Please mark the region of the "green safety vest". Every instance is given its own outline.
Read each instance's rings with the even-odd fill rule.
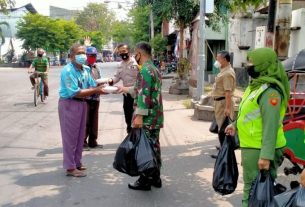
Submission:
[[[247,88],[244,95],[239,107],[239,112],[237,120],[237,126],[238,134],[240,142],[240,148],[252,148],[261,149],[262,145],[263,127],[262,122],[262,118],[259,105],[258,103],[258,99],[263,92],[268,88],[268,84],[263,84],[260,88],[256,90],[251,92],[250,87]],[[286,110],[285,106],[281,103],[280,117],[280,121],[279,126],[276,143],[276,148],[283,148],[286,144],[286,140],[284,136],[283,126],[282,122],[285,115]]]

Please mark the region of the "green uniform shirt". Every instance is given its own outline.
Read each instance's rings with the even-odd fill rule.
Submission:
[[[46,72],[47,70],[48,64],[49,66],[48,59],[45,57],[40,58],[42,59],[36,58],[34,59],[32,63],[32,65],[35,69],[35,71],[40,72]]]
[[[260,109],[263,122],[263,129],[262,146],[260,154],[260,158],[271,160],[275,159],[274,158],[276,146],[276,142],[279,124],[280,120],[280,116],[281,104],[282,98],[280,94],[276,89],[269,87],[261,96],[258,102]]]
[[[146,128],[153,129],[159,129],[163,127],[163,122],[164,118],[163,113],[162,94],[161,93],[162,79],[160,74],[157,69],[154,65],[151,60],[144,62],[141,70],[138,74],[134,89],[135,89],[135,99],[134,104],[135,110],[135,114],[143,115],[143,124]]]

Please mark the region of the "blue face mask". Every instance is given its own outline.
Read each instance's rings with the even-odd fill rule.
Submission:
[[[75,56],[75,60],[77,64],[82,65],[86,64],[87,58],[85,54],[80,54]]]

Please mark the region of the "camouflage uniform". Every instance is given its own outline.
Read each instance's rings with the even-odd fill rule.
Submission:
[[[143,115],[143,128],[146,132],[146,134],[152,141],[156,150],[159,167],[161,167],[161,153],[159,140],[160,128],[163,128],[163,123],[164,119],[163,112],[162,96],[161,92],[162,80],[161,76],[157,69],[154,65],[151,60],[144,62],[139,74],[137,75],[137,79],[134,87],[135,97],[134,106],[135,110],[134,115]]]

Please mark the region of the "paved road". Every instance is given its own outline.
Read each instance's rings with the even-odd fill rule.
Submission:
[[[37,107],[33,107],[33,97],[26,69],[0,68],[0,184],[1,188],[0,199],[0,206],[53,207],[87,206],[120,207],[210,207],[217,206],[225,207],[240,206],[241,192],[241,175],[237,190],[234,194],[223,197],[214,193],[211,184],[214,161],[208,155],[215,152],[216,137],[208,132],[209,123],[192,119],[193,110],[184,108],[182,102],[188,97],[169,95],[168,90],[171,80],[164,80],[163,86],[165,115],[165,127],[161,132],[161,138],[163,161],[162,177],[165,187],[147,192],[130,191],[127,187],[127,183],[136,179],[117,172],[112,168],[112,164],[115,151],[118,145],[126,135],[124,119],[122,111],[122,95],[108,95],[102,97],[100,108],[99,142],[104,145],[104,149],[85,152],[83,161],[88,168],[88,176],[84,178],[73,178],[65,176],[65,172],[62,168],[62,157],[61,138],[57,110],[59,73],[61,68],[52,67],[49,76],[50,88],[50,96],[47,103],[41,103]],[[100,64],[104,77],[110,77],[115,71],[115,63]],[[239,160],[239,151],[237,155]]]

